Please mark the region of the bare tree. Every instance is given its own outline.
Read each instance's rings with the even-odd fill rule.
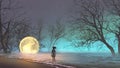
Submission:
[[[37,30],[38,36],[38,40],[40,41],[44,38],[42,36],[43,24],[42,22],[41,22],[37,24],[38,26]]]
[[[41,47],[45,47],[46,46],[41,43],[44,39],[45,37],[43,30],[44,32],[43,28],[44,30],[44,26],[42,18],[37,24],[35,30],[33,32],[34,34],[37,38]]]
[[[110,12],[109,16],[113,18],[109,19],[110,21],[109,20],[109,25],[108,26],[110,27],[106,28],[110,33],[116,34],[114,35],[116,36],[118,43],[118,52],[120,55],[120,0],[108,0],[110,1],[107,0],[103,1],[106,6],[107,9],[108,7],[108,12]]]
[[[20,19],[21,13],[20,16],[18,15],[15,16],[14,13],[11,13],[15,11],[13,10],[17,10],[21,8],[22,7],[16,6],[17,5],[13,3],[16,1],[10,0],[0,0],[0,42],[1,46],[0,44],[2,50],[4,50],[2,51],[6,53],[10,51],[10,47],[9,44],[11,37],[11,36],[13,29],[16,29],[12,27],[15,27],[12,25],[18,22],[16,21],[20,21]]]
[[[21,21],[13,23],[11,28],[9,29],[11,29],[10,32],[9,37],[10,35],[9,42],[10,40],[9,45],[10,51],[11,51],[16,48],[19,49],[18,47],[19,43],[23,37],[28,36],[30,36],[30,32],[31,28],[29,24],[24,20],[21,20]]]
[[[77,5],[77,9],[76,9],[79,16],[77,17],[74,23],[74,25],[77,25],[75,26],[77,31],[77,28],[80,32],[79,37],[81,39],[80,42],[86,44],[86,43],[88,44],[92,42],[100,41],[105,44],[105,46],[109,49],[113,56],[115,55],[114,49],[113,48],[106,40],[105,35],[106,31],[103,29],[106,28],[105,15],[105,11],[103,6],[102,5],[100,0],[91,0],[93,1],[89,0],[91,1],[87,0],[75,0],[75,5]]]
[[[57,41],[64,37],[65,35],[65,26],[59,22],[61,21],[59,20],[57,20],[55,25],[49,26],[49,30],[47,31],[49,31],[49,35],[50,39],[49,42],[50,40],[49,47],[51,50],[51,47],[55,45]]]

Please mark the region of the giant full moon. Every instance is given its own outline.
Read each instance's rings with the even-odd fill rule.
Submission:
[[[36,38],[29,36],[24,38],[20,41],[19,48],[21,53],[34,54],[38,52],[39,50],[39,44]]]

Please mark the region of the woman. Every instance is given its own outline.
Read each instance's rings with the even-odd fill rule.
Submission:
[[[53,65],[56,61],[55,56],[56,58],[56,49],[55,51],[56,47],[54,45],[51,53],[52,61]]]

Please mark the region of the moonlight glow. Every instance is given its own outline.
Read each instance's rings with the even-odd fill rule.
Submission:
[[[39,44],[36,38],[32,37],[28,36],[30,37],[27,37],[23,38],[20,42],[19,49],[20,47],[20,52],[23,53],[34,54],[38,52],[39,50]]]

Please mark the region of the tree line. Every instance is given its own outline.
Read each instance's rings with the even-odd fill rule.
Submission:
[[[40,47],[48,47],[49,49],[53,47],[52,46],[56,44],[57,41],[65,35],[64,30],[65,32],[65,28],[64,25],[60,23],[60,20],[56,20],[56,24],[54,25],[49,25],[47,29],[47,30],[49,37],[49,42],[48,40],[47,44],[42,44],[41,41],[43,41],[45,37],[48,37],[43,35],[42,34],[43,30],[44,32],[44,25],[42,21],[42,18],[35,26],[31,26],[35,24],[32,23],[29,23],[29,18],[25,17],[27,16],[25,10],[24,12],[24,7],[22,7],[18,1],[12,0],[0,0],[0,51],[5,53],[9,53],[16,50],[19,50],[19,43],[23,37],[24,38],[26,36],[33,36],[37,38],[40,43]]]
[[[76,16],[75,14],[74,21],[73,20],[72,25],[74,25],[73,30],[78,30],[79,32],[79,36],[78,36],[80,40],[79,43],[82,43],[82,45],[86,45],[91,46],[88,44],[93,43],[97,41],[99,41],[104,44],[105,44],[105,45],[110,51],[113,56],[115,56],[115,51],[113,46],[108,42],[107,43],[106,35],[111,33],[115,35],[116,39],[118,42],[117,47],[118,45],[118,54],[120,54],[120,20],[119,22],[120,18],[120,0],[74,0],[74,5],[75,5],[74,9]]]
[[[44,25],[40,19],[40,22],[35,26],[37,27],[32,27],[30,23],[27,23],[30,21],[26,19],[24,15],[24,12],[21,13],[21,11],[16,11],[14,10],[19,10],[23,8],[20,6],[16,6],[16,4],[12,4],[16,1],[10,0],[0,0],[0,50],[6,53],[11,52],[14,48],[18,49],[19,42],[23,37],[31,35],[31,36],[35,36],[39,41],[41,46],[50,48],[54,45],[62,38],[67,37],[66,35],[68,35],[71,40],[71,37],[75,36],[75,43],[79,47],[85,45],[90,46],[89,44],[99,41],[105,45],[109,50],[113,56],[115,56],[115,52],[114,48],[111,44],[107,42],[106,35],[110,33],[114,34],[116,39],[118,42],[117,46],[118,48],[118,54],[120,54],[120,15],[120,0],[73,0],[74,6],[75,7],[71,10],[74,11],[72,18],[73,18],[72,22],[66,23],[71,25],[70,27],[68,26],[70,29],[71,30],[67,31],[66,24],[62,23],[61,20],[61,19],[56,20],[56,23],[53,25],[49,25],[47,29],[48,35],[46,36],[47,35],[42,34],[45,28]],[[42,44],[41,41],[44,41],[47,36],[49,36],[49,42]],[[77,32],[77,34],[72,34],[75,32]],[[73,33],[70,33],[71,32]]]

